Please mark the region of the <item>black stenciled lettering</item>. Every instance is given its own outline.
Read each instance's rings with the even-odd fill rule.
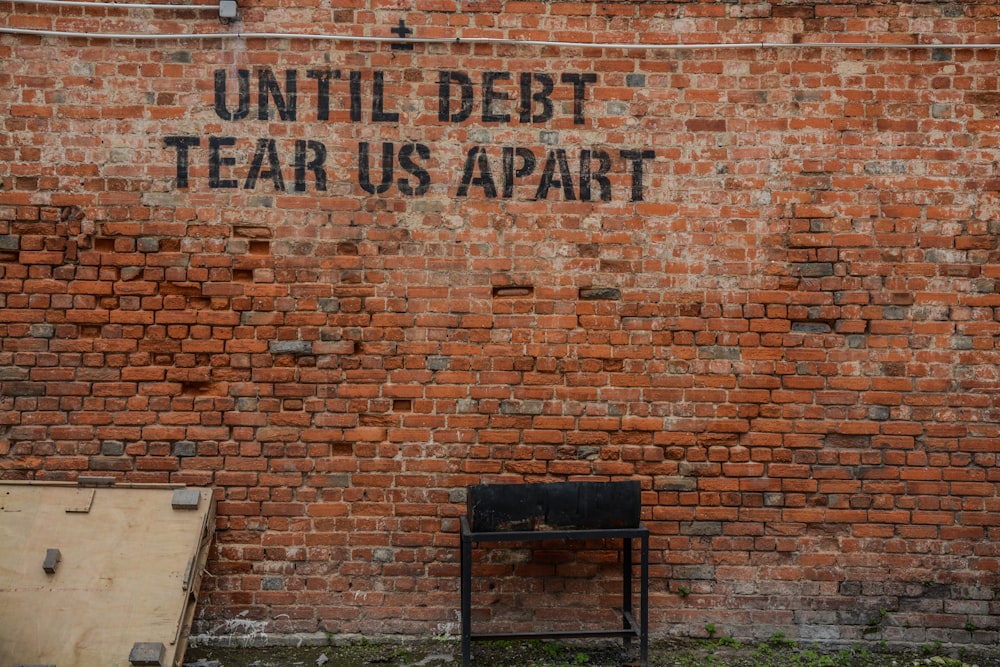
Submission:
[[[361,121],[362,117],[361,108],[361,85],[362,77],[360,71],[351,71],[349,78],[350,102],[350,119],[355,122]]]
[[[534,154],[530,149],[523,147],[504,147],[502,151],[503,185],[503,197],[510,199],[513,195],[514,183],[516,178],[523,178],[530,175],[534,172],[536,162]],[[515,156],[521,159],[521,166],[515,169]]]
[[[164,138],[165,146],[176,148],[176,168],[175,185],[179,188],[187,188],[189,185],[188,177],[189,173],[189,148],[200,146],[200,138],[191,136],[168,136]]]
[[[588,83],[593,83],[597,81],[597,75],[593,73],[578,74],[570,73],[565,73],[561,75],[561,83],[572,83],[574,90],[574,103],[573,108],[574,124],[585,124],[584,111],[584,103],[586,96],[586,87]]]
[[[452,122],[456,123],[464,121],[471,115],[473,108],[473,89],[471,80],[466,73],[454,71],[440,71],[439,79],[438,119],[442,122]],[[461,99],[461,106],[459,111],[453,114],[450,109],[452,82],[460,85]]]
[[[297,110],[297,70],[287,70],[285,74],[285,90],[283,94],[271,69],[263,69],[258,74],[258,120],[268,120],[270,116],[269,107],[269,99],[273,98],[281,121],[296,122]]]
[[[510,122],[510,114],[505,112],[493,113],[493,103],[499,101],[509,101],[509,94],[506,92],[498,92],[494,90],[494,85],[496,81],[505,81],[510,79],[510,74],[507,72],[500,72],[488,71],[483,74],[483,82],[482,86],[483,90],[482,117],[483,122]]]
[[[569,170],[567,158],[564,149],[556,149],[548,153],[540,182],[534,199],[546,199],[550,187],[562,187],[565,199],[571,201],[576,199],[573,187],[572,176]],[[559,169],[559,177],[557,179],[554,172],[557,165]]]
[[[429,188],[431,181],[429,173],[420,165],[413,161],[414,151],[421,160],[430,160],[430,150],[425,144],[416,144],[404,144],[399,151],[399,166],[408,173],[417,178],[418,183],[416,189],[412,186],[408,178],[399,178],[397,184],[399,189],[403,194],[418,196],[425,194]]]
[[[586,149],[581,151],[580,158],[580,200],[585,201],[591,201],[591,183],[596,182],[600,187],[600,201],[611,201],[611,184],[606,175],[611,168],[611,159],[607,152],[602,150],[590,150]],[[599,164],[597,171],[592,171],[591,163],[595,158]]]
[[[306,72],[308,78],[317,80],[317,120],[324,121],[329,119],[330,79],[340,79],[340,70],[319,70],[311,69]]]
[[[385,89],[384,72],[376,71],[373,74],[371,112],[371,122],[399,122],[399,112],[385,111]],[[361,71],[353,70],[349,74],[350,106],[350,117],[353,122],[358,122],[362,120],[363,86],[363,76]]]
[[[380,71],[374,72],[372,106],[372,122],[399,122],[399,112],[388,112],[384,111],[385,98],[384,91],[384,73]]]
[[[630,161],[632,174],[631,197],[630,201],[643,201],[643,188],[644,160],[655,159],[655,151],[650,149],[640,150],[621,150],[620,154],[623,159]]]
[[[317,141],[295,140],[295,177],[294,192],[306,192],[306,177],[307,171],[312,171],[318,191],[327,191],[327,175],[324,167],[327,154],[326,145]],[[307,161],[310,150],[313,156],[311,160]]]
[[[235,112],[231,112],[226,104],[228,75],[225,69],[217,69],[214,73],[214,108],[217,115],[223,120],[232,121],[244,119],[249,115],[250,101],[250,75],[248,70],[238,70],[237,74],[238,82],[238,105]]]
[[[244,186],[244,189],[250,190],[255,188],[258,178],[270,178],[276,191],[284,192],[285,188],[275,142],[274,139],[259,138],[258,142]],[[262,169],[264,157],[268,159],[268,169]]]
[[[229,167],[235,165],[235,158],[230,156],[222,157],[221,152],[222,148],[236,145],[236,137],[209,137],[209,187],[214,189],[221,188],[237,188],[239,183],[234,179],[223,179],[220,174],[222,166]]]
[[[483,187],[485,197],[492,199],[496,198],[496,187],[485,149],[477,145],[469,149],[463,170],[463,176],[457,193],[459,197],[467,196],[470,185]],[[479,176],[473,176],[476,168],[478,166]]]
[[[520,74],[520,96],[519,119],[521,123],[543,123],[551,119],[553,115],[553,105],[551,97],[554,87],[553,79],[550,75],[541,73],[531,73],[525,72]],[[542,89],[538,91],[532,91],[532,80],[542,84]],[[533,107],[536,103],[541,105],[542,111],[533,115]]]
[[[358,176],[359,184],[364,191],[370,194],[380,194],[386,192],[392,185],[394,166],[394,145],[390,142],[383,142],[381,164],[382,175],[380,184],[375,187],[370,180],[369,146],[368,142],[360,142],[358,149]]]

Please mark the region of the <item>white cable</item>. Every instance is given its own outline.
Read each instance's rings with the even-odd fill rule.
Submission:
[[[104,2],[89,0],[5,0],[14,4],[25,4],[74,7],[90,7],[132,9],[175,9],[218,12],[218,4],[208,5],[186,5],[161,3],[155,4]]]
[[[685,44],[679,43],[611,43],[529,40],[506,38],[476,37],[434,38],[410,38],[325,34],[253,32],[202,33],[100,33],[14,28],[0,27],[0,34],[26,35],[117,40],[220,39],[294,39],[388,43],[529,45],[580,48],[599,48],[629,50],[649,49],[656,50],[738,49],[745,48],[840,48],[891,49],[1000,49],[1000,43],[944,43],[932,44],[846,42],[794,42],[700,43]],[[172,5],[187,8],[191,6]]]

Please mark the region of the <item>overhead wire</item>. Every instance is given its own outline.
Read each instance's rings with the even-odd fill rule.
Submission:
[[[218,11],[218,4],[199,4],[195,5],[189,4],[154,3],[104,2],[93,0],[4,0],[10,4],[79,7],[126,9],[140,9],[161,10],[176,9],[202,11]]]
[[[981,43],[951,42],[937,43],[889,42],[748,42],[732,43],[700,42],[694,43],[672,42],[590,42],[526,39],[507,37],[410,37],[403,40],[399,37],[320,33],[227,31],[223,32],[185,33],[128,33],[54,30],[2,26],[0,34],[112,40],[216,40],[239,39],[296,39],[301,40],[423,44],[476,44],[521,45],[574,48],[594,48],[624,50],[685,50],[767,48],[928,49],[1000,49],[1000,43],[993,42]],[[102,2],[91,0],[3,0],[13,4],[54,6],[162,10],[218,11],[218,4],[180,4],[158,3]]]

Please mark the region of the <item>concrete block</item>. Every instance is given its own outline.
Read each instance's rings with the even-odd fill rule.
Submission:
[[[194,510],[198,508],[201,494],[197,489],[189,489],[185,488],[175,490],[172,499],[172,507],[176,510]]]
[[[129,656],[129,660],[132,665],[143,666],[161,666],[165,650],[164,644],[160,642],[137,642],[133,646]]]
[[[59,549],[55,548],[50,548],[46,550],[46,555],[43,564],[44,571],[48,574],[54,574],[57,566],[61,559],[61,553]]]

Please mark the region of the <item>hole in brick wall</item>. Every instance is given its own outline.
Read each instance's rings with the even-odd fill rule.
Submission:
[[[233,280],[237,282],[253,282],[253,271],[249,269],[236,269],[232,271]]]
[[[181,395],[201,395],[207,383],[199,382],[181,382]]]
[[[188,303],[191,308],[197,309],[201,309],[208,308],[211,302],[209,298],[203,297],[191,297],[188,299]]]
[[[94,242],[94,246],[95,250],[102,252],[110,252],[114,251],[115,243],[115,239],[103,238],[102,239],[98,239]]]
[[[95,338],[100,336],[101,331],[101,327],[96,325],[84,325],[80,327],[79,333],[80,337],[89,338]]]
[[[11,251],[0,251],[0,262],[14,262],[18,260],[18,253]]]
[[[78,221],[84,219],[85,214],[82,208],[75,205],[62,207],[60,210],[60,220],[65,222],[72,221]]]
[[[248,248],[250,254],[255,255],[265,255],[270,253],[270,241],[256,240],[254,241],[250,241]]]
[[[582,300],[618,300],[622,297],[620,289],[614,288],[588,287],[584,287],[579,289],[579,298]]]
[[[393,411],[410,411],[412,408],[412,401],[407,399],[398,399],[393,401]]]
[[[191,297],[197,297],[201,295],[201,286],[197,283],[164,282],[159,284],[159,291],[161,295],[174,294],[185,295]]]
[[[238,237],[249,238],[271,238],[272,234],[270,229],[266,227],[250,226],[238,226],[234,228],[234,235]]]
[[[497,286],[493,288],[493,296],[497,298],[525,297],[533,294],[534,287],[529,285],[530,286]]]
[[[187,381],[181,383],[181,395],[190,396],[219,396],[226,395],[228,387],[225,383],[217,383],[206,381]]]

